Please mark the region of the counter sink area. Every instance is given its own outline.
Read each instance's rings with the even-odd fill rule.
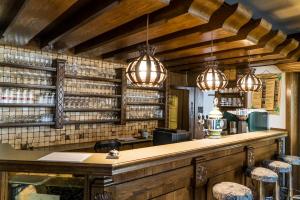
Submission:
[[[84,199],[96,199],[97,196],[105,195],[113,200],[132,199],[166,199],[162,197],[174,194],[182,198],[176,199],[210,199],[212,185],[219,180],[226,181],[233,181],[244,184],[248,183],[244,171],[250,165],[259,165],[261,160],[270,159],[282,153],[285,139],[287,135],[287,131],[269,130],[225,136],[220,139],[204,139],[165,145],[130,150],[120,151],[119,159],[108,159],[107,154],[101,153],[66,152],[56,153],[58,155],[67,156],[62,160],[60,158],[47,161],[47,156],[56,154],[44,151],[30,151],[14,150],[4,145],[1,148],[0,159],[0,169],[2,172],[2,184],[1,188],[4,188],[5,180],[10,172],[69,174],[84,177],[85,182],[84,187]],[[73,158],[86,156],[86,159],[79,161],[68,161],[68,155]]]

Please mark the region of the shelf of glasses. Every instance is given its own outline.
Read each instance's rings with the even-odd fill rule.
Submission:
[[[161,121],[162,120],[166,120],[163,118],[135,118],[133,119],[126,119],[126,121],[148,121],[157,120]]]
[[[40,85],[28,84],[24,84],[12,83],[0,82],[0,87],[9,87],[22,88],[37,89],[42,89],[55,90],[56,88],[56,86],[48,85],[50,86],[44,85]]]
[[[112,109],[102,109],[86,108],[65,108],[64,111],[67,112],[118,112],[122,110],[118,108]]]
[[[140,102],[128,102],[127,105],[132,105],[137,106],[141,105],[142,106],[165,106],[165,104],[163,103],[154,103]]]
[[[127,89],[143,90],[147,90],[158,91],[165,91],[165,88],[161,87],[141,87],[129,85],[128,87],[127,85]]]
[[[230,108],[228,109],[235,108],[244,108],[244,106],[220,106],[220,105],[217,107],[224,108]]]
[[[118,119],[111,119],[109,120],[93,120],[79,121],[80,120],[76,121],[66,121],[63,123],[67,125],[70,124],[91,124],[106,123],[116,123],[121,121]]]
[[[70,74],[66,75],[65,74],[65,78],[77,79],[84,80],[97,81],[108,82],[121,83],[121,79],[114,79],[104,78],[98,77],[84,76],[68,75]]]
[[[6,123],[0,123],[0,128],[11,127],[23,127],[38,126],[50,126],[55,124],[55,122],[37,122],[21,123],[13,122],[10,122]]]
[[[28,69],[37,70],[47,71],[54,72],[56,71],[56,68],[50,67],[33,66],[26,65],[16,64],[1,62],[0,61],[0,66],[2,66],[14,68]]]
[[[0,107],[55,107],[55,104],[34,104],[18,103],[0,103]]]
[[[64,96],[70,96],[85,97],[92,97],[107,98],[119,98],[122,96],[120,95],[116,95],[102,94],[86,93],[73,93],[65,92]]]

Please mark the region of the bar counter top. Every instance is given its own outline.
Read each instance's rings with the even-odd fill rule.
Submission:
[[[287,132],[280,130],[269,130],[267,131],[261,131],[225,136],[220,139],[204,139],[178,143],[130,150],[122,151],[121,150],[119,159],[106,159],[107,154],[99,153],[91,153],[91,156],[82,162],[59,162],[39,161],[40,158],[50,153],[49,152],[41,151],[30,151],[16,150],[9,148],[5,145],[0,147],[0,171],[12,171],[16,170],[48,172],[54,171],[78,173],[84,174],[92,172],[103,175],[111,175],[121,173],[125,171],[130,171],[131,168],[137,169],[145,167],[145,165],[150,166],[169,162],[175,159],[184,158],[197,155],[198,156],[205,153],[224,149],[228,149],[247,145],[247,143],[252,143],[258,140],[267,140],[287,137]],[[77,152],[71,152],[75,154]]]

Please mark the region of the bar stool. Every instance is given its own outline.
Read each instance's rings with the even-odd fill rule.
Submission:
[[[292,169],[295,166],[300,166],[300,157],[298,156],[286,155],[284,155],[279,158],[281,159],[285,162],[290,163],[288,164],[292,165]],[[297,191],[297,190],[293,188],[292,182],[293,183],[292,171],[289,176],[289,186],[294,189],[291,190],[294,191],[292,192]],[[298,199],[300,199],[300,195],[294,195],[294,193],[289,195],[293,195],[293,199],[295,197]]]
[[[263,185],[265,183],[275,183],[275,198],[276,200],[280,200],[280,189],[278,181],[278,176],[276,173],[269,169],[261,167],[255,167],[251,172],[251,178],[258,181],[259,183],[259,199],[261,200],[265,200],[265,193]]]
[[[292,165],[288,163],[280,161],[266,160],[267,161],[263,161],[263,165],[269,168],[275,172],[280,176],[281,175],[288,174],[289,183],[288,186],[288,197],[289,199],[293,197],[292,179]],[[280,185],[281,188],[284,189],[284,185]]]
[[[253,196],[251,190],[247,187],[243,185],[237,183],[229,182],[222,182],[213,186],[213,197],[218,200],[252,200],[253,198]]]

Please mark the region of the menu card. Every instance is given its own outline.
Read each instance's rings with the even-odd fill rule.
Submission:
[[[262,89],[261,91],[253,92],[252,95],[252,107],[256,109],[262,108]]]
[[[268,79],[264,82],[266,82],[266,95],[265,100],[266,110],[274,110],[274,106],[275,90],[275,79]]]
[[[53,152],[37,160],[42,161],[59,162],[82,162],[88,158],[93,154],[89,153],[80,153],[62,152]]]

